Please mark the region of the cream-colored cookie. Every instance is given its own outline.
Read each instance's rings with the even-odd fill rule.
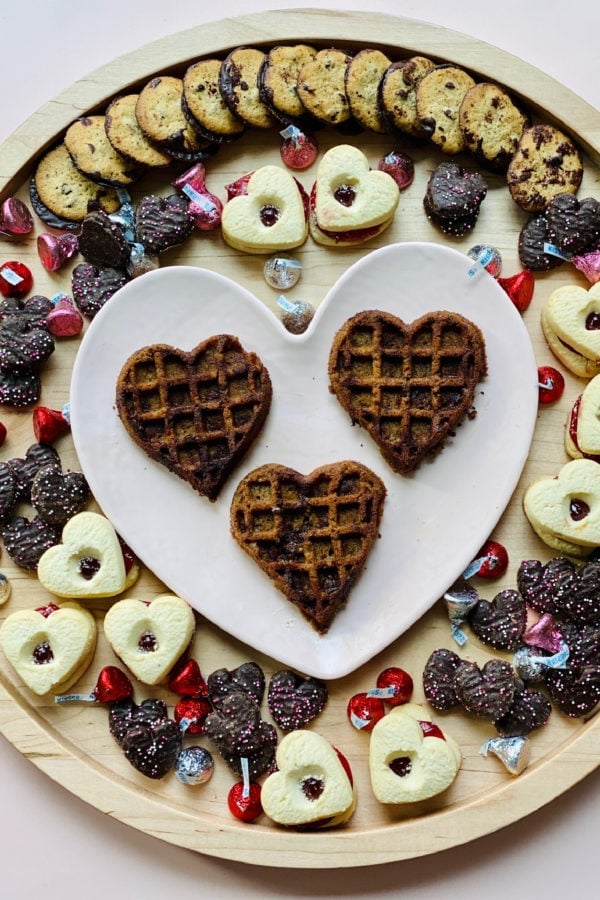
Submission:
[[[123,591],[127,583],[127,578],[122,550],[114,528],[107,518],[98,513],[85,511],[74,515],[63,528],[62,542],[46,550],[41,556],[37,570],[38,578],[45,588],[57,596],[83,599],[115,596]]]
[[[343,144],[332,148],[324,154],[318,167],[314,191],[314,214],[318,227],[326,232],[340,232],[357,231],[391,223],[399,202],[399,188],[393,178],[386,172],[371,169],[367,158],[363,152],[351,145]]]
[[[394,708],[377,722],[370,736],[369,763],[371,782],[374,794],[379,802],[386,804],[414,803],[438,795],[452,784],[460,768],[462,755],[457,743],[448,735],[442,735],[439,729],[433,729],[431,734],[421,726],[421,722],[429,722],[430,717],[425,709],[416,704],[405,704]]]
[[[600,358],[600,282],[586,289],[577,285],[564,285],[554,290],[548,298],[544,307],[544,318],[548,329],[573,351],[590,360],[596,367]]]
[[[165,594],[158,596],[148,603],[135,599],[126,598],[118,601],[112,605],[105,615],[104,624],[105,635],[114,652],[138,679],[145,684],[154,685],[164,680],[191,642],[195,628],[194,614],[188,603],[177,596]]]
[[[588,379],[600,374],[600,360],[591,359],[579,353],[562,340],[554,330],[548,311],[547,306],[543,306],[541,314],[541,326],[548,345],[555,356],[572,372],[579,377]]]
[[[0,645],[8,661],[29,689],[40,696],[52,692],[57,694],[69,689],[79,678],[91,663],[96,645],[97,629],[94,616],[77,603],[66,603],[58,607],[50,606],[38,609],[18,610],[8,616],[0,629]]]
[[[268,776],[262,787],[261,800],[264,811],[275,823],[287,826],[317,825],[330,827],[348,820],[357,803],[352,782],[337,752],[327,740],[316,732],[305,730],[297,730],[289,733],[280,741],[276,755],[277,771]]]
[[[544,542],[555,549],[559,543],[575,549],[575,555],[582,555],[600,545],[600,464],[590,459],[574,459],[562,467],[557,476],[544,477],[532,483],[525,492],[523,499],[524,511],[533,529]]]
[[[235,196],[224,205],[221,224],[223,238],[231,247],[252,254],[263,254],[295,248],[303,244],[308,237],[308,224],[302,195],[294,177],[282,168],[274,165],[267,165],[253,172],[247,184],[246,193]]]
[[[586,455],[600,455],[600,376],[595,376],[586,386],[580,398],[577,416],[576,439],[579,450]]]

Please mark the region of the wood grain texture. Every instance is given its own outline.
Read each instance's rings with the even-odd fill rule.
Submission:
[[[330,685],[330,702],[313,727],[341,748],[352,764],[359,797],[357,812],[346,828],[317,834],[291,832],[273,827],[263,818],[248,828],[230,817],[224,799],[234,778],[218,759],[214,778],[205,787],[189,789],[172,777],[155,784],[132,770],[108,732],[106,709],[96,704],[56,705],[52,699],[32,696],[0,656],[0,727],[7,739],[42,771],[86,802],[127,824],[178,845],[212,855],[262,865],[330,868],[373,864],[424,855],[469,841],[524,817],[570,787],[597,767],[598,720],[571,720],[554,712],[549,724],[531,737],[532,761],[523,775],[512,778],[495,758],[480,755],[481,744],[495,733],[490,726],[457,712],[434,716],[460,743],[465,758],[457,782],[440,798],[419,804],[410,816],[381,806],[372,797],[368,775],[368,735],[355,731],[346,720],[346,705],[351,694],[372,688],[378,673],[388,665],[401,665],[415,677],[415,702],[424,702],[419,676],[430,652],[438,646],[452,647],[445,607],[440,602],[403,636],[362,669]],[[16,194],[27,201],[27,178],[39,152],[54,142],[78,114],[103,109],[114,95],[141,85],[158,72],[179,72],[202,56],[219,55],[240,44],[268,46],[285,40],[352,47],[378,45],[396,59],[416,53],[462,65],[480,79],[499,81],[516,94],[541,121],[554,121],[574,135],[587,154],[581,197],[595,194],[600,158],[600,113],[536,69],[488,45],[445,29],[392,16],[300,10],[264,13],[210,24],[155,42],[92,73],[41,108],[0,147],[0,197]],[[393,241],[418,240],[442,242],[444,238],[427,221],[421,209],[425,183],[441,156],[431,148],[364,133],[353,139],[374,163],[394,145],[414,156],[416,180],[403,195],[394,224],[380,239],[359,249],[326,250],[309,241],[296,255],[303,264],[302,280],[288,295],[317,304],[344,270],[368,251]],[[477,586],[488,600],[503,587],[513,587],[521,558],[549,559],[553,554],[533,534],[521,510],[523,490],[535,477],[555,473],[564,462],[563,431],[570,407],[583,383],[569,375],[563,400],[540,411],[530,456],[512,500],[493,535],[510,549],[511,568],[501,581]],[[226,274],[248,288],[276,312],[275,294],[262,279],[263,260],[229,250],[218,233],[197,234],[182,248],[164,255],[161,265],[194,264]],[[464,252],[477,243],[492,243],[502,251],[505,276],[519,270],[516,238],[526,216],[512,204],[501,177],[485,175],[491,187],[475,232],[450,244]],[[207,163],[208,187],[224,199],[224,186],[265,162],[279,163],[279,139],[276,132],[249,133]],[[279,668],[276,661],[262,657],[200,618],[193,651],[204,674],[254,658],[268,676]],[[542,336],[538,314],[550,291],[563,283],[587,284],[571,267],[566,266],[537,278],[534,302],[524,315],[539,364],[556,364]],[[59,410],[68,399],[70,376],[79,341],[60,341],[44,372],[42,404]],[[0,620],[16,609],[40,606],[52,599],[34,578],[14,568],[4,552],[2,568],[12,584],[12,598],[0,610]],[[35,276],[34,292],[50,296],[70,287],[70,267],[50,275],[40,267],[33,236],[4,254],[29,264]],[[30,412],[3,413],[9,433],[1,458],[21,455],[34,440]],[[95,661],[78,685],[82,692],[91,690],[101,667],[116,661],[102,634],[102,618],[108,600],[92,604],[101,631]],[[146,569],[129,595],[149,599],[164,588]],[[144,178],[134,193],[169,192],[170,174]],[[471,635],[460,655],[481,662],[494,655]],[[65,468],[79,468],[69,435],[56,443]],[[161,695],[172,708],[175,698],[168,690],[136,687],[136,699]],[[322,152],[339,139],[326,130],[318,135]],[[313,177],[310,170],[298,177],[309,188]],[[36,233],[48,230],[36,221]]]

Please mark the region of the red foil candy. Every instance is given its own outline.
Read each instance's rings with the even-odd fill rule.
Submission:
[[[0,292],[4,297],[21,299],[27,295],[33,286],[33,277],[31,271],[22,263],[13,260],[3,263],[0,267]]]
[[[74,234],[68,233],[60,235],[55,235],[47,233],[38,235],[37,242],[38,255],[43,266],[48,271],[56,271],[62,267],[78,250],[78,242],[77,238]]]
[[[565,385],[565,381],[563,376],[556,368],[549,366],[543,366],[538,368],[539,401],[543,404],[547,404],[559,400],[564,391]]]
[[[350,722],[357,730],[369,732],[373,729],[375,725],[385,715],[385,708],[382,700],[365,692],[353,695],[348,703],[347,708],[347,715]]]
[[[206,719],[212,710],[212,706],[206,699],[190,698],[183,698],[174,706],[174,719],[176,723],[185,728],[185,732],[191,734],[200,734],[204,732]]]
[[[409,702],[413,691],[413,680],[410,674],[404,670],[398,667],[389,667],[382,671],[377,678],[376,685],[376,690],[382,692],[380,695],[388,705],[394,707]]]
[[[185,659],[177,663],[170,676],[168,684],[170,690],[180,695],[195,698],[204,698],[208,697],[208,687],[197,662],[193,659]]]
[[[195,226],[198,230],[209,231],[215,229],[220,225],[223,205],[221,200],[207,189],[205,181],[205,170],[202,164],[198,163],[175,180],[172,184],[186,195],[189,200],[188,210],[193,220]]]
[[[316,138],[312,135],[305,134],[301,130],[294,126],[289,126],[280,133],[283,139],[280,148],[280,155],[284,164],[290,168],[296,170],[304,170],[310,167],[314,162],[318,154],[318,144]]]
[[[414,180],[415,169],[413,160],[408,156],[396,150],[392,150],[378,162],[378,169],[387,173],[393,178],[401,191],[407,188]]]
[[[57,438],[70,431],[70,424],[61,411],[51,409],[43,406],[33,408],[32,421],[34,434],[38,443],[48,444],[52,444]]]
[[[3,201],[0,207],[0,236],[8,240],[12,240],[20,238],[30,234],[33,228],[33,218],[27,206],[20,199],[10,197]]]
[[[533,274],[528,270],[524,270],[510,277],[503,278],[501,277],[497,278],[497,282],[505,291],[513,303],[520,312],[524,312],[530,304],[533,297],[535,282]]]

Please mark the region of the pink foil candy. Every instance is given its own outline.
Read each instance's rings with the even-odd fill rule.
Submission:
[[[69,233],[55,235],[48,233],[43,233],[38,236],[37,241],[37,248],[39,257],[42,264],[47,271],[56,271],[62,267],[78,250],[78,241],[76,235]]]
[[[64,294],[60,294],[53,298],[54,307],[49,313],[46,319],[48,329],[53,336],[60,337],[73,337],[79,334],[83,327],[83,318],[80,312],[76,308],[70,298]]]
[[[196,229],[206,231],[214,230],[220,225],[223,205],[221,200],[207,189],[205,182],[205,170],[202,164],[198,163],[175,180],[172,184],[188,197],[190,202],[188,208]]]
[[[571,261],[576,268],[583,273],[590,283],[594,284],[600,281],[600,250],[595,250],[579,256],[573,257]]]
[[[16,239],[30,234],[33,228],[33,218],[26,204],[17,198],[9,197],[3,201],[0,207],[0,237],[10,240]]]
[[[540,619],[527,629],[523,636],[524,643],[530,646],[545,650],[551,653],[557,653],[560,649],[563,643],[563,639],[561,633],[554,620],[551,614],[545,613],[540,618]]]

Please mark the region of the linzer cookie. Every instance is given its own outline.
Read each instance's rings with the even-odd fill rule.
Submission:
[[[575,194],[580,186],[583,174],[583,163],[578,149],[570,138],[554,126],[547,124],[537,124],[525,129],[507,170],[507,184],[512,198],[520,207],[529,212],[540,212],[545,210],[552,198],[561,193]]]
[[[129,435],[149,457],[186,481],[202,495],[214,501],[232,470],[253,443],[265,420],[270,407],[272,389],[268,372],[256,354],[245,351],[236,336],[216,334],[189,352],[164,344],[146,346],[134,353],[123,365],[116,385],[116,398],[118,413]]]
[[[472,407],[476,386],[488,372],[483,334],[475,324],[458,314],[446,311],[430,312],[408,325],[392,314],[376,310],[369,310],[357,314],[348,320],[335,335],[329,358],[330,388],[353,422],[365,428],[392,469],[403,474],[411,472],[428,456],[438,449]]]
[[[600,373],[600,282],[587,289],[574,285],[565,285],[554,290],[548,298],[542,310],[541,321],[543,331],[550,348],[557,358],[571,371],[580,377],[590,378]]]
[[[580,458],[584,456],[590,456],[600,462],[600,375],[596,375],[588,383],[573,405],[565,431],[565,449],[571,458]]]
[[[272,580],[275,585],[300,611],[320,634],[327,632],[349,595],[365,564],[378,533],[386,491],[383,482],[365,466],[353,461],[343,461],[320,467],[308,475],[278,464],[263,465],[247,474],[237,487],[231,505],[231,532],[240,546]]]
[[[588,556],[600,543],[600,464],[590,459],[574,459],[562,467],[557,475],[538,479],[527,488],[523,500],[524,511],[533,529],[543,542],[554,549],[569,556],[580,557]]]

